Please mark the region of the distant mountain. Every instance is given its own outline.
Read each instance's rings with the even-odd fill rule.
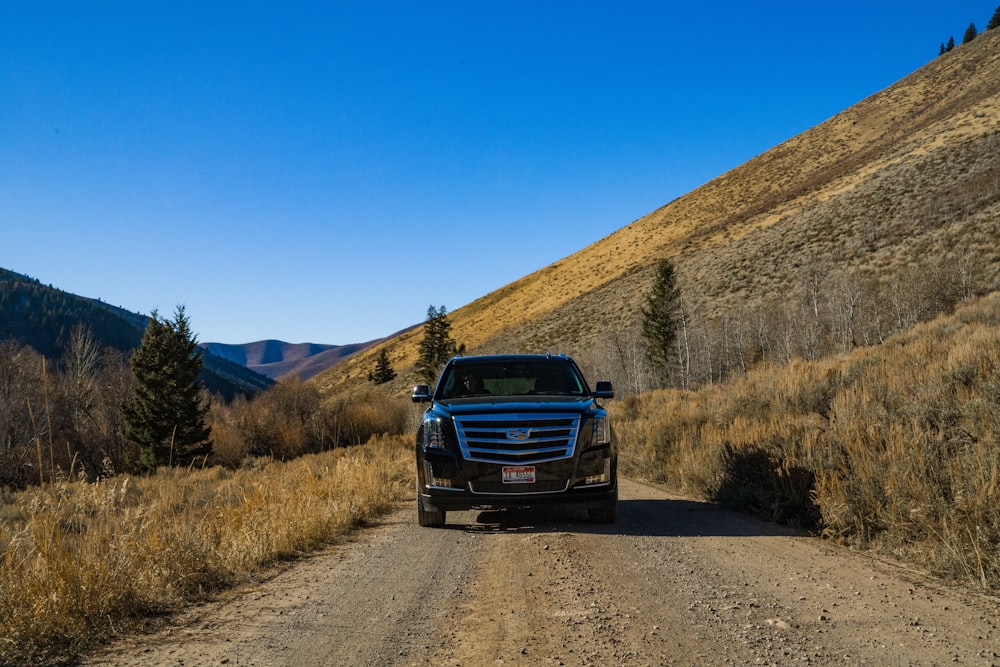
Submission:
[[[384,339],[378,339],[370,342],[341,345],[335,345],[312,343],[289,343],[277,340],[265,340],[242,344],[228,344],[211,342],[200,345],[214,355],[222,357],[275,380],[294,375],[303,380],[308,379]]]
[[[139,346],[149,317],[106,304],[99,300],[78,296],[43,284],[35,279],[0,267],[0,340],[12,340],[31,347],[41,354],[51,359],[59,359],[68,346],[72,331],[77,324],[82,323],[88,326],[99,345],[128,353]],[[229,400],[237,395],[254,396],[274,384],[272,379],[215,354],[207,353],[204,357],[204,367],[201,380],[209,390]]]

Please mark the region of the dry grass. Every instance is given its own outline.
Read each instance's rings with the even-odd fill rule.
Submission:
[[[410,440],[384,437],[362,446],[303,457],[287,463],[259,460],[256,465],[234,471],[217,467],[203,470],[165,469],[148,478],[115,477],[95,483],[63,482],[4,497],[0,517],[0,664],[47,664],[70,660],[89,646],[249,577],[252,573],[273,563],[319,547],[372,520],[409,495],[412,487]]]
[[[882,344],[821,361],[752,369],[746,376],[696,392],[663,391],[626,399],[612,405],[623,450],[623,472],[664,482],[686,492],[778,520],[820,530],[830,538],[895,555],[941,575],[967,581],[988,590],[1000,590],[1000,293],[995,293],[950,315],[919,326]]]
[[[209,463],[238,468],[246,458],[262,456],[285,460],[334,448],[362,444],[378,434],[402,434],[410,432],[414,421],[411,401],[367,391],[322,404],[317,387],[292,379],[283,381],[250,401],[240,398],[228,404],[218,401],[213,403],[208,419],[214,444]]]

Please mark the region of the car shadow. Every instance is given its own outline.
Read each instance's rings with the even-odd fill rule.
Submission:
[[[494,509],[461,513],[449,513],[447,528],[474,533],[538,533],[567,532],[645,536],[682,537],[807,536],[807,532],[771,522],[706,502],[680,499],[619,500],[617,520],[614,524],[589,522],[585,511],[559,507]],[[470,516],[474,517],[474,523],[463,523],[462,519]]]

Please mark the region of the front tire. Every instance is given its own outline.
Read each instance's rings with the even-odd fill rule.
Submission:
[[[422,501],[418,494],[417,501],[418,524],[422,527],[443,527],[446,522],[446,512],[442,510],[437,511],[433,511],[425,509]]]
[[[614,496],[603,505],[599,507],[592,508],[588,508],[588,520],[595,523],[615,523],[617,511],[617,489]]]

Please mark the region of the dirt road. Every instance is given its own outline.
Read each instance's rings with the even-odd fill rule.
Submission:
[[[618,524],[611,526],[588,524],[578,515],[561,513],[475,512],[449,514],[446,529],[418,529],[413,508],[408,505],[354,541],[299,562],[267,580],[186,613],[173,627],[149,636],[116,644],[87,662],[92,665],[340,665],[362,666],[489,665],[1000,665],[1000,601],[933,583],[918,573],[702,503],[679,499],[652,487],[624,481]]]

